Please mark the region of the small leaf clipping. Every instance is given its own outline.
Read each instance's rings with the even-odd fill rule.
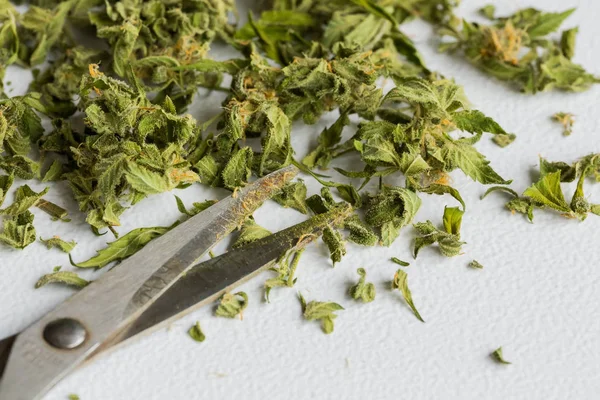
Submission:
[[[491,355],[493,359],[499,363],[504,364],[511,364],[511,362],[509,362],[504,359],[502,347],[500,347],[493,351]]]
[[[333,302],[324,302],[312,301],[307,303],[302,295],[298,294],[303,310],[303,315],[306,320],[320,320],[322,329],[325,334],[329,334],[333,332],[334,328],[334,321],[337,316],[334,312],[345,309],[340,305]]]
[[[78,276],[75,272],[65,271],[57,271],[52,273],[44,275],[36,282],[35,287],[36,289],[51,283],[59,283],[80,288],[87,286],[90,282]]]
[[[404,299],[411,309],[414,314],[421,322],[425,322],[419,313],[413,301],[411,292],[408,286],[407,275],[403,270],[399,269],[395,273],[392,285],[392,289],[399,289],[402,294]]]
[[[349,292],[352,298],[356,300],[361,300],[366,303],[374,300],[376,293],[375,287],[373,283],[366,283],[366,272],[364,268],[360,268],[356,270],[360,277],[358,283],[350,287]]]
[[[194,340],[198,342],[202,342],[206,339],[205,335],[202,330],[199,322],[197,321],[188,331],[189,336]]]
[[[233,294],[231,293],[226,293],[221,297],[220,302],[214,314],[217,316],[228,318],[234,318],[239,315],[241,320],[243,317],[242,311],[248,306],[248,295],[244,292],[238,292]]]
[[[70,253],[74,248],[78,244],[74,240],[69,242],[65,241],[57,236],[45,240],[41,238],[40,239],[46,246],[48,249],[57,248],[66,253]]]

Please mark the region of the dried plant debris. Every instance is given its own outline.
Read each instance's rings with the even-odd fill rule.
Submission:
[[[401,292],[404,299],[414,314],[421,322],[425,322],[418,311],[414,303],[412,298],[412,294],[408,286],[408,274],[401,269],[398,269],[395,274],[392,283],[392,289],[397,289]]]
[[[88,285],[90,282],[80,277],[74,272],[55,270],[55,271],[49,274],[43,276],[36,282],[35,287],[36,289],[51,283],[58,283],[78,288],[82,288]]]
[[[454,17],[441,27],[439,31],[444,39],[440,47],[441,51],[460,52],[473,64],[495,78],[509,82],[523,92],[533,94],[538,92],[556,89],[577,92],[587,90],[594,84],[600,82],[600,78],[588,72],[580,65],[572,61],[578,29],[574,28],[562,31],[559,40],[554,40],[552,36],[576,9],[571,9],[561,12],[546,12],[532,8],[527,8],[505,17],[496,16],[493,8],[488,6],[482,9],[482,13],[490,20],[490,24],[481,24]]]
[[[497,362],[501,364],[511,364],[511,362],[509,362],[504,359],[502,347],[498,347],[493,353],[492,351],[491,357]]]
[[[510,194],[512,198],[506,205],[510,211],[525,214],[531,223],[533,221],[533,211],[537,209],[548,208],[556,211],[568,218],[575,218],[581,221],[585,220],[589,212],[600,216],[600,205],[589,202],[584,193],[584,183],[587,178],[593,178],[596,182],[600,180],[600,158],[598,154],[590,154],[571,164],[563,162],[550,162],[540,157],[540,178],[523,192],[522,196],[508,187],[491,187],[485,193],[482,198],[493,192],[500,191]],[[576,188],[569,203],[566,199],[561,183],[577,181]]]
[[[310,195],[302,179],[288,184],[273,198],[279,205],[328,220],[320,235],[335,266],[347,252],[348,242],[364,246],[392,245],[406,226],[413,225],[418,233],[413,253],[436,242],[443,255],[452,256],[461,253],[460,228],[466,205],[459,191],[451,185],[451,174],[458,170],[481,185],[507,185],[511,183],[474,145],[487,133],[504,148],[516,138],[493,118],[472,107],[461,87],[450,78],[430,70],[401,25],[417,16],[435,25],[444,39],[441,50],[458,52],[488,73],[528,93],[554,89],[583,91],[599,80],[573,61],[577,27],[563,31],[558,41],[550,37],[574,10],[556,13],[525,9],[507,17],[498,17],[493,6],[482,8],[487,25],[460,20],[454,12],[459,0],[309,2],[269,1],[259,13],[249,12],[247,23],[238,24],[235,3],[230,0],[163,1],[36,0],[22,13],[7,0],[0,0],[0,82],[9,65],[32,69],[34,79],[25,95],[11,97],[0,85],[0,212],[2,223],[0,242],[21,250],[37,239],[32,206],[58,220],[70,221],[66,209],[48,200],[48,190],[35,181],[65,183],[94,234],[112,233],[116,238],[90,259],[72,265],[82,268],[100,268],[127,258],[175,226],[135,228],[118,237],[124,211],[150,196],[198,184],[230,190],[234,195],[251,181],[293,163],[322,186],[320,194]],[[588,203],[582,191],[586,177],[600,178],[595,154],[572,164],[542,162],[540,179],[520,196],[506,186],[494,186],[488,191],[506,191],[514,197],[507,206],[532,218],[535,208],[550,208],[583,220],[588,212],[600,213],[600,206]],[[428,222],[413,224],[424,194],[449,195],[462,206],[445,208],[443,229]],[[272,277],[265,284],[266,298],[274,287],[293,287],[302,249],[297,247],[278,260]],[[294,122],[316,125],[327,114],[336,118],[316,134],[305,157],[296,160],[292,139]],[[201,90],[224,92],[221,107],[201,122],[186,112]],[[334,312],[343,308],[336,303],[304,303],[305,318],[321,320],[325,332],[333,331]],[[244,292],[224,295],[216,313],[227,318],[240,315],[249,302]],[[271,233],[248,217],[242,226],[234,246],[242,246]],[[374,297],[374,289],[361,272],[353,291],[353,296],[367,302]],[[188,207],[176,196],[176,206],[186,219],[210,207],[216,201],[195,202]],[[235,58],[214,60],[209,51],[216,40],[238,52]],[[44,280],[84,286],[72,273],[56,271]],[[395,284],[417,316],[403,272],[397,271]],[[71,254],[75,243],[53,237],[43,243]],[[566,201],[559,183],[577,180],[578,184],[570,203]],[[341,168],[341,156],[356,157],[351,171]],[[15,179],[21,180],[10,205],[6,202]],[[343,175],[339,180],[320,174],[326,169]],[[95,32],[96,37],[81,38],[80,32]],[[383,80],[394,85],[384,92]]]
[[[555,121],[559,123],[563,126],[563,135],[568,136],[572,134],[573,127],[574,121],[575,123],[574,115],[570,113],[558,112],[553,115],[552,118]]]
[[[221,297],[220,302],[218,306],[215,311],[215,315],[218,316],[228,318],[234,318],[238,316],[241,319],[243,319],[243,311],[248,305],[248,295],[244,292],[238,292],[236,293],[226,293]]]
[[[206,339],[205,335],[202,330],[199,322],[197,321],[188,331],[189,336],[194,340],[198,342],[202,342]]]
[[[366,271],[363,267],[356,270],[360,277],[358,283],[350,287],[349,292],[351,297],[356,300],[360,300],[365,303],[373,301],[375,298],[376,292],[374,283],[366,282]]]
[[[302,295],[298,294],[301,304],[304,317],[307,320],[317,320],[321,321],[321,326],[324,333],[329,334],[333,332],[334,328],[334,321],[337,316],[334,312],[344,310],[342,306],[333,302],[324,302],[312,301],[307,303]]]

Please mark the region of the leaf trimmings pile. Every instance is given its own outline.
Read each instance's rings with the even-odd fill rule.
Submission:
[[[510,82],[523,92],[533,94],[537,92],[555,89],[571,91],[585,91],[593,84],[600,82],[600,78],[587,72],[584,68],[571,60],[574,54],[576,36],[579,29],[575,28],[562,31],[559,41],[550,37],[575,10],[571,9],[560,13],[545,12],[531,8],[523,9],[508,17],[495,17],[493,7],[488,6],[482,9],[482,13],[492,21],[491,25],[474,23],[454,17],[439,30],[441,34],[452,39],[445,41],[439,48],[443,51],[461,51],[469,61],[496,78]]]
[[[429,70],[410,39],[402,31],[402,23],[418,16],[436,25],[445,39],[441,49],[460,52],[480,68],[528,93],[556,88],[581,92],[599,80],[573,61],[577,28],[564,30],[559,40],[549,37],[573,11],[549,13],[527,8],[507,17],[498,17],[490,5],[481,12],[492,21],[487,26],[460,20],[455,14],[456,0],[426,0],[393,2],[308,0],[300,3],[281,0],[270,0],[259,14],[249,13],[247,24],[237,25],[235,3],[229,0],[168,1],[152,0],[36,0],[21,14],[8,0],[0,0],[0,79],[9,64],[37,70],[26,95],[10,97],[0,84],[0,170],[0,207],[15,179],[66,182],[94,234],[110,231],[117,238],[89,260],[73,264],[81,268],[100,268],[128,257],[172,227],[140,227],[118,237],[122,213],[146,197],[199,183],[236,192],[251,180],[293,163],[323,186],[319,194],[310,195],[302,179],[289,184],[273,199],[284,207],[331,218],[321,235],[334,266],[346,255],[346,240],[365,246],[392,245],[404,227],[413,225],[417,233],[413,254],[436,242],[443,255],[454,256],[461,252],[460,226],[466,206],[459,191],[451,186],[450,174],[457,169],[480,184],[506,185],[511,183],[474,146],[487,132],[496,144],[505,147],[517,138],[489,116],[471,108],[463,89],[451,79]],[[588,203],[582,192],[585,177],[599,174],[596,159],[591,156],[572,166],[562,163],[543,163],[540,180],[520,196],[503,185],[489,189],[507,191],[515,197],[507,206],[532,218],[534,208],[548,207],[581,219],[600,208]],[[48,189],[37,191],[24,184],[17,189],[14,202],[0,210],[4,218],[0,241],[20,250],[37,240],[30,207],[37,207],[56,219],[68,221],[66,210],[42,198]],[[292,140],[295,123],[315,124],[333,110],[338,118],[319,133],[305,157],[296,160]],[[463,208],[446,207],[442,227],[428,221],[413,224],[424,194],[451,195]],[[202,122],[185,113],[201,88],[225,92],[221,111]],[[274,287],[293,287],[302,250],[295,249],[278,260],[274,276],[265,283],[266,298]],[[337,303],[305,303],[305,317],[322,321],[324,331],[332,332]],[[224,295],[216,313],[229,318],[240,314],[249,302],[244,292]],[[235,246],[247,244],[271,233],[249,218],[244,222]],[[366,280],[366,272],[359,269],[359,281],[351,289],[352,297],[368,303],[375,297],[375,286]],[[82,287],[88,282],[69,272],[54,271],[41,279],[39,285],[55,282]],[[210,58],[210,46],[219,39],[239,54],[221,62]],[[398,271],[393,283],[417,316],[404,271]],[[176,196],[177,209],[187,218],[211,206],[215,201],[196,202],[189,208]],[[52,237],[43,242],[70,254],[75,243]],[[559,183],[578,179],[578,187],[568,204]],[[341,169],[339,157],[353,154],[357,160],[352,170]],[[314,170],[332,168],[344,177],[340,183]],[[93,48],[79,33],[94,32]],[[566,114],[557,116],[569,131],[571,123]],[[383,79],[394,84],[390,91],[383,91]]]

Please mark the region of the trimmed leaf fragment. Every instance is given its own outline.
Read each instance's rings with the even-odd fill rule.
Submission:
[[[145,228],[138,228],[131,231],[113,242],[109,243],[106,248],[97,251],[97,255],[84,262],[74,263],[70,255],[71,265],[81,268],[101,268],[113,262],[122,260],[132,255],[144,247],[147,243],[156,238],[169,231],[172,227],[149,227]]]
[[[243,317],[243,311],[248,305],[248,295],[244,292],[238,292],[233,294],[231,293],[226,293],[221,297],[220,302],[218,306],[215,311],[215,315],[218,316],[228,318],[234,318],[239,315],[241,320]]]
[[[12,204],[8,207],[4,209],[0,210],[0,214],[4,215],[13,216],[17,216],[25,212],[34,205],[48,192],[49,188],[46,188],[42,191],[38,193],[34,191],[27,185],[23,185],[18,188],[15,193],[15,198]]]
[[[277,276],[269,279],[265,282],[265,298],[267,302],[270,302],[270,293],[273,287],[293,287],[297,279],[295,275],[301,256],[304,251],[304,248],[300,249],[294,249],[290,250],[280,257],[280,258],[277,262],[277,267],[270,268],[270,270],[277,273]]]
[[[408,286],[407,275],[402,269],[398,269],[395,274],[392,283],[392,289],[398,289],[402,294],[404,299],[411,309],[413,313],[421,322],[425,322],[419,313],[413,301],[411,292]]]
[[[500,147],[504,148],[505,147],[509,145],[516,139],[516,135],[514,134],[496,134],[492,139],[493,142]]]
[[[479,261],[473,260],[468,264],[469,266],[469,267],[477,269],[483,269],[483,265],[478,262]]]
[[[444,230],[437,229],[430,221],[413,224],[414,227],[420,236],[415,239],[414,248],[414,257],[416,258],[421,248],[427,246],[437,243],[441,253],[445,256],[450,257],[460,254],[462,245],[466,243],[460,240],[460,227],[461,227],[463,211],[456,207],[445,207],[443,220],[444,224]]]
[[[307,304],[303,296],[299,292],[298,296],[301,303],[304,318],[307,320],[316,320],[321,321],[321,325],[322,331],[326,334],[331,334],[334,329],[334,320],[338,317],[334,312],[345,309],[340,305],[333,302],[324,302],[312,301]]]
[[[3,221],[3,230],[0,234],[0,241],[16,249],[23,249],[32,243],[36,240],[36,231],[33,225],[34,216],[30,211],[26,211],[18,215],[10,217]]]
[[[491,353],[491,357],[496,361],[499,363],[504,364],[511,364],[511,362],[509,362],[504,359],[502,347],[499,347]]]
[[[366,281],[366,272],[364,268],[360,268],[356,270],[360,277],[358,283],[350,287],[349,292],[351,297],[356,300],[361,300],[365,303],[373,301],[375,298],[376,292],[374,284]]]
[[[245,220],[240,233],[237,239],[232,246],[234,248],[240,247],[250,243],[268,236],[272,234],[270,231],[262,227],[255,222],[254,218],[250,217]]]
[[[199,322],[197,321],[188,331],[189,336],[194,340],[198,342],[203,342],[205,339],[205,335],[202,330]]]
[[[59,236],[55,236],[46,240],[39,238],[46,246],[48,249],[57,248],[66,253],[70,253],[74,248],[78,244],[74,240],[69,242],[62,240]]]
[[[571,135],[574,122],[575,122],[573,114],[569,113],[561,112],[557,112],[559,113],[556,113],[552,116],[553,120],[559,123],[563,126],[563,136],[567,136]]]
[[[392,256],[391,261],[401,266],[403,266],[405,267],[410,265],[410,263],[405,261],[403,261],[395,257],[393,257]]]
[[[82,288],[88,285],[90,282],[78,276],[75,272],[67,271],[57,271],[43,276],[36,282],[35,287],[36,289],[51,283],[59,283],[78,288]]]

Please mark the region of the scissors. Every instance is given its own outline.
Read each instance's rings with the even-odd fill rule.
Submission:
[[[302,246],[318,237],[332,221],[328,213],[317,215],[306,221],[201,263],[196,264],[217,242],[235,229],[265,201],[278,192],[299,170],[289,165],[246,186],[202,212],[180,224],[107,272],[19,334],[0,341],[0,400],[26,400],[39,399],[50,389],[76,367],[142,333],[149,333],[167,324],[172,320],[210,302],[270,266],[289,250]]]

